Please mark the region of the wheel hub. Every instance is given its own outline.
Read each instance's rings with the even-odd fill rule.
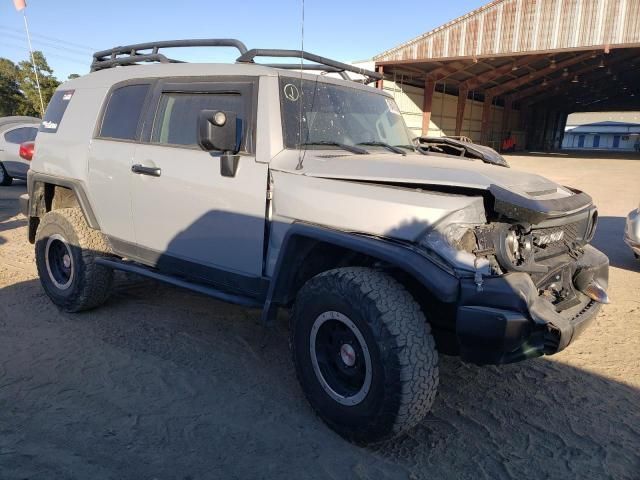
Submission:
[[[370,353],[363,335],[356,324],[348,317],[340,312],[328,311],[318,316],[312,326],[310,334],[310,354],[314,372],[318,381],[327,395],[340,404],[348,406],[353,406],[362,402],[366,397],[371,387],[372,377],[372,369]]]
[[[70,287],[74,278],[74,263],[70,247],[63,236],[59,234],[54,234],[47,238],[45,249],[45,261],[47,272],[52,283],[60,290],[65,290]]]
[[[342,361],[346,366],[351,367],[355,366],[356,360],[356,355],[355,351],[351,345],[345,342],[340,348],[340,356]]]

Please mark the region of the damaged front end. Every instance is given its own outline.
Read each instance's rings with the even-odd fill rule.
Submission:
[[[461,213],[448,224],[440,225],[426,235],[422,243],[428,250],[445,257],[449,264],[456,265],[461,287],[457,307],[455,331],[459,353],[464,360],[482,364],[509,363],[546,354],[553,354],[565,348],[597,314],[600,304],[608,302],[608,258],[589,244],[597,226],[597,211],[588,195],[575,191],[561,199],[533,200],[492,186],[491,210],[485,223],[471,212]]]

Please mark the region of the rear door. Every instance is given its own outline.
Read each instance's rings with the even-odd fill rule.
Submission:
[[[29,161],[22,159],[19,155],[20,144],[24,142],[35,140],[38,130],[38,125],[19,125],[14,128],[6,130],[2,135],[2,145],[0,155],[0,160],[10,176],[25,179],[30,165]]]
[[[89,170],[88,174],[95,213],[99,219],[101,228],[109,237],[117,252],[127,256],[135,253],[135,239],[132,219],[130,189],[131,185],[131,168],[142,129],[142,113],[146,102],[151,95],[151,81],[135,80],[117,85],[107,94],[93,140],[89,149]]]
[[[226,78],[218,80],[166,81],[158,83],[145,122],[145,140],[136,150],[134,164],[143,167],[131,175],[133,217],[138,251],[145,262],[162,269],[217,282],[228,283],[226,272],[240,276],[261,277],[262,270],[268,164],[255,162],[255,132],[257,101],[257,78]],[[224,176],[221,171],[221,155],[204,151],[197,145],[197,118],[202,109],[234,111],[242,123],[242,145],[235,176]]]

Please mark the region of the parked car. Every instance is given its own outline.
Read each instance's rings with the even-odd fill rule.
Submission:
[[[33,117],[21,117],[15,116],[0,118],[0,186],[4,186],[11,185],[14,178],[25,180],[27,179],[27,172],[30,165],[30,161],[20,155],[21,147],[24,142],[34,142],[38,131],[38,126],[40,119]],[[26,153],[26,144],[22,149],[23,153]],[[28,148],[32,148],[32,143]]]
[[[535,175],[463,157],[422,153],[414,144],[392,95],[349,79],[348,72],[364,74],[369,82],[381,75],[305,52],[281,50],[249,50],[238,40],[185,40],[124,46],[95,53],[91,74],[63,83],[54,94],[41,125],[24,201],[40,280],[48,297],[63,310],[75,312],[99,306],[110,296],[114,270],[133,272],[244,306],[262,308],[262,322],[270,325],[280,307],[290,310],[290,342],[298,379],[311,405],[329,426],[346,438],[366,444],[402,434],[422,420],[433,404],[438,384],[438,353],[458,354],[464,361],[482,364],[510,363],[561,351],[579,336],[607,300],[608,258],[589,244],[596,228],[597,210],[587,194]],[[180,64],[159,52],[167,46],[235,46],[241,53],[235,64]],[[298,72],[300,57],[316,63],[316,68],[341,73],[345,80]],[[293,64],[264,65],[255,62],[262,57],[294,57]]]
[[[634,255],[638,259],[640,259],[640,204],[639,207],[628,214],[626,221],[624,239],[631,249]]]

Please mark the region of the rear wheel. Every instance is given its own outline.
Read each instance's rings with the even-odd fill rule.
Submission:
[[[0,164],[0,186],[9,186],[12,184],[13,178],[9,175],[4,166],[1,162]]]
[[[438,382],[437,354],[429,326],[419,306],[403,286],[385,273],[367,268],[339,268],[320,274],[307,282],[298,294],[292,315],[291,344],[297,375],[307,399],[322,419],[333,429],[345,438],[361,443],[378,442],[401,434],[419,423],[428,412],[434,400]]]
[[[86,223],[79,208],[66,208],[49,212],[43,216],[36,234],[35,254],[37,267],[41,283],[46,293],[54,303],[66,311],[73,312],[90,309],[102,304],[109,296],[113,280],[113,270],[95,263],[96,258],[110,254],[110,249],[101,232],[91,229]]]

